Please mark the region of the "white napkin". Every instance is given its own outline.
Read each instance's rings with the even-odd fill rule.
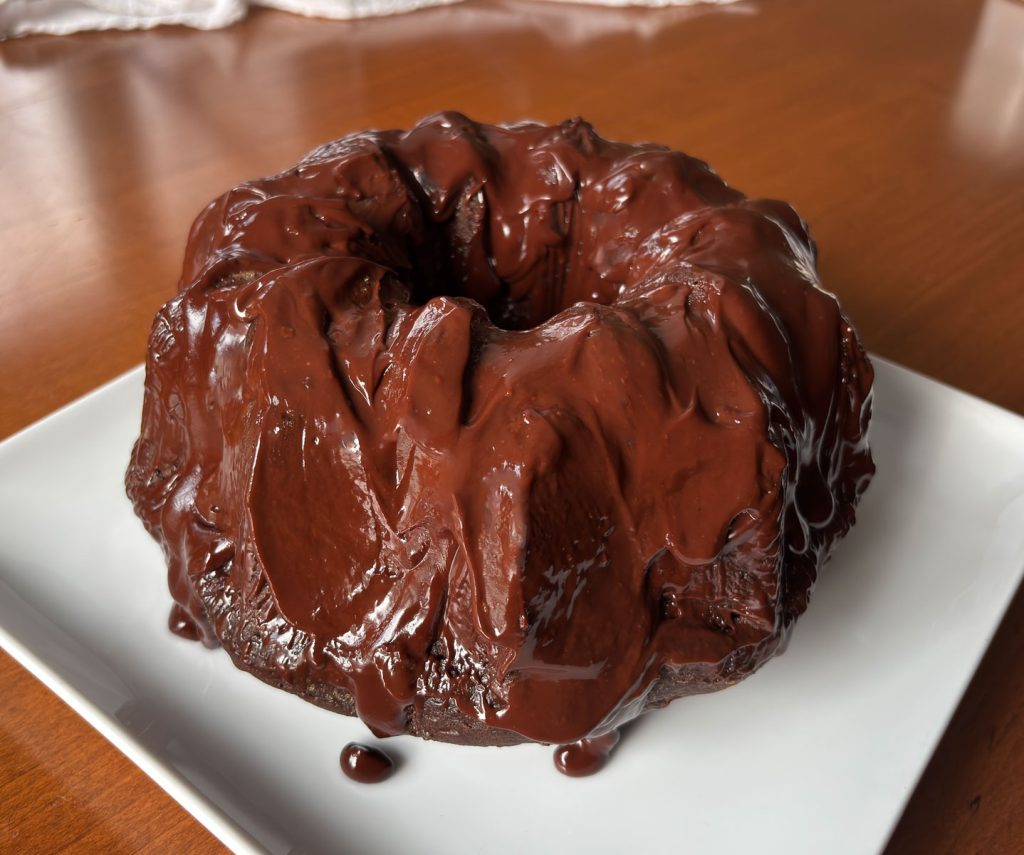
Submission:
[[[250,5],[266,6],[306,16],[343,19],[395,14],[427,7],[454,3],[460,0],[0,0],[0,39],[35,33],[66,34],[83,30],[126,29],[146,29],[165,24],[178,24],[201,29],[213,29],[226,26],[244,17]],[[610,6],[643,6],[656,7],[693,5],[701,2],[718,6],[735,0],[567,0],[571,2]]]
[[[32,33],[66,34],[82,30],[123,29],[144,29],[163,24],[179,24],[204,29],[214,29],[233,23],[246,15],[247,0],[0,0],[0,39]]]
[[[583,5],[597,5],[619,7],[631,7],[629,6],[660,8],[673,6],[706,5],[725,5],[737,2],[737,0],[549,0],[553,2],[568,2]]]

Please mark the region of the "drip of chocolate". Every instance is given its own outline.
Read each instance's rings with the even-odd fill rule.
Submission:
[[[166,553],[176,632],[194,624],[206,644],[221,642],[239,667],[324,707],[359,716],[380,736],[401,733],[474,744],[574,743],[686,694],[724,688],[754,671],[782,647],[832,546],[847,530],[873,469],[867,443],[872,372],[857,336],[834,297],[818,286],[813,243],[799,217],[785,203],[748,199],[699,161],[657,146],[603,141],[587,124],[487,126],[448,112],[425,120],[410,131],[367,132],[330,143],[281,175],[242,184],[211,204],[192,227],[178,296],[158,312],[150,340],[142,429],[126,479],[136,511]]]
[[[563,774],[570,777],[583,777],[592,775],[601,770],[606,764],[612,751],[620,740],[619,731],[614,730],[600,736],[590,737],[557,747],[553,756],[556,769]]]
[[[196,623],[180,605],[176,604],[171,608],[168,620],[168,628],[174,633],[188,640],[199,640],[201,637],[200,629]]]
[[[391,757],[383,751],[374,747],[352,742],[344,747],[340,756],[340,765],[345,775],[354,781],[366,784],[380,783],[390,777],[394,773],[395,765]]]

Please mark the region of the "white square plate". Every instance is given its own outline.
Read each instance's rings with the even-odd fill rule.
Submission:
[[[606,770],[589,780],[558,776],[546,747],[465,748],[398,737],[387,746],[402,762],[398,774],[381,786],[359,786],[342,777],[337,758],[344,743],[369,736],[360,722],[325,712],[234,669],[226,655],[174,637],[165,627],[169,604],[162,555],[130,511],[121,480],[139,424],[143,372],[136,370],[0,445],[0,643],[237,852],[473,853],[675,851],[732,854],[753,849],[791,853],[867,853],[881,850],[1001,618],[1024,570],[1024,419],[877,359],[876,413],[871,434],[879,473],[861,505],[858,524],[827,567],[787,652],[749,680],[722,693],[680,701],[633,724]]]

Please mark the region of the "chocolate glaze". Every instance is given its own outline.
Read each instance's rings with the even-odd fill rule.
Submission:
[[[180,605],[174,604],[171,609],[168,619],[168,628],[174,633],[188,640],[200,640],[201,634],[199,627],[196,623]]]
[[[137,512],[166,553],[171,594],[208,644],[222,642],[238,666],[325,707],[360,716],[377,735],[407,733],[467,743],[575,742],[685,694],[722,688],[747,675],[781,649],[834,542],[847,531],[873,468],[866,440],[873,374],[855,332],[833,296],[819,288],[813,244],[800,218],[783,202],[746,199],[701,162],[663,147],[605,142],[587,124],[486,126],[448,112],[428,118],[411,130],[359,133],[319,148],[287,173],[240,185],[208,206],[191,231],[179,293],[157,313],[150,341],[142,428],[126,479]]]
[[[340,765],[345,775],[356,782],[370,784],[382,782],[393,774],[395,766],[394,762],[388,754],[377,748],[358,743],[349,743],[343,748],[340,758]]]
[[[563,774],[572,777],[583,777],[595,774],[605,766],[612,751],[620,740],[619,731],[613,730],[600,736],[586,738],[566,745],[558,746],[554,753],[553,758],[556,769]]]

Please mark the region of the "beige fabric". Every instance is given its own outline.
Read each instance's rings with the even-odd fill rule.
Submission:
[[[146,29],[165,24],[177,24],[202,29],[214,29],[226,26],[244,17],[250,5],[263,5],[306,16],[341,19],[387,15],[456,2],[460,0],[0,0],[0,39],[35,33],[66,34],[83,30],[124,29]],[[605,6],[685,6],[703,2],[714,5],[730,3],[735,0],[567,0]],[[563,2],[563,0],[544,0],[544,2]]]

